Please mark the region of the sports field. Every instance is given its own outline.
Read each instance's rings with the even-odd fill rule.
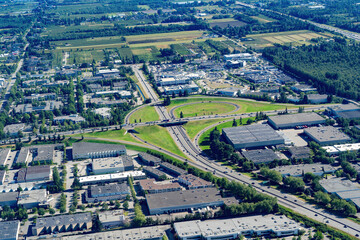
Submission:
[[[201,103],[186,105],[175,109],[174,114],[179,119],[181,111],[183,113],[183,117],[190,117],[206,115],[211,115],[222,114],[230,112],[236,109],[236,107],[230,104],[222,103],[203,103],[199,102]]]
[[[140,109],[133,114],[131,115],[130,120],[129,118],[130,123],[135,123],[135,119],[138,123],[141,122],[146,122],[155,121],[159,120],[159,116],[153,106],[147,106]]]

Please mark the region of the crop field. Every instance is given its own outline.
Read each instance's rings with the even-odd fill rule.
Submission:
[[[310,44],[311,42],[310,40],[314,38],[327,38],[331,37],[331,35],[322,33],[314,32],[306,30],[302,30],[298,31],[281,32],[273,33],[257,34],[247,35],[246,37],[254,40],[250,41],[247,41],[243,43],[247,45],[256,48],[262,48],[266,47],[271,46],[274,44],[287,44],[291,43],[300,44]]]
[[[265,23],[277,21],[276,19],[273,19],[269,17],[268,17],[260,14],[256,16],[252,16],[250,17],[260,22],[261,23]]]
[[[19,14],[25,12],[29,12],[37,6],[38,2],[34,1],[25,2],[15,1],[16,2],[6,1],[4,4],[3,0],[0,9],[0,15],[12,13],[10,14]]]
[[[228,20],[226,21],[215,21],[213,20],[209,23],[210,27],[214,27],[217,26],[221,28],[225,28],[229,26],[234,27],[241,27],[247,25],[246,23],[241,21],[235,20],[219,19],[215,19],[218,20]]]
[[[192,53],[182,44],[173,44],[175,45],[171,45],[172,49],[178,53],[178,54],[183,55],[188,55]]]
[[[182,112],[184,117],[191,117],[205,115],[211,115],[222,114],[230,112],[236,109],[236,107],[230,104],[222,103],[217,103],[213,102],[215,103],[199,103],[187,105],[177,108],[174,112],[175,116],[178,118],[180,117],[180,113]]]

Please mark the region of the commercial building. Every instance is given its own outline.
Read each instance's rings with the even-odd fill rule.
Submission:
[[[104,117],[105,118],[110,119],[111,117],[111,108],[105,107],[101,108],[98,108],[93,110],[94,113],[97,114],[98,114]]]
[[[269,149],[258,149],[254,150],[242,151],[241,153],[246,159],[255,163],[255,164],[266,163],[271,162],[275,160],[279,160],[280,158],[273,150]]]
[[[6,172],[5,170],[0,170],[0,185],[2,185],[3,184],[5,180]]]
[[[32,235],[49,234],[55,232],[60,232],[79,231],[85,229],[90,229],[92,226],[92,218],[91,213],[82,213],[78,214],[60,215],[50,217],[38,218],[35,224],[32,228]]]
[[[138,158],[143,162],[148,165],[153,166],[155,166],[161,163],[161,159],[150,154],[142,152],[141,151],[138,155]]]
[[[123,183],[119,184],[110,184],[102,186],[90,186],[87,193],[85,197],[86,202],[91,203],[105,201],[116,200],[125,199],[128,194],[130,194],[129,188],[127,184],[128,183]]]
[[[230,60],[245,61],[249,61],[253,62],[257,61],[257,60],[256,56],[251,55],[253,54],[247,53],[238,53],[236,54],[232,54],[224,55],[224,59],[225,61]]]
[[[17,202],[19,193],[17,192],[0,192],[0,207],[7,206],[13,207],[17,205]]]
[[[114,173],[119,172],[130,171],[134,169],[133,161],[131,157],[127,155],[122,155],[117,157],[101,158],[97,158],[92,160],[92,169],[95,174],[101,174]]]
[[[161,164],[160,162],[160,167],[164,169],[170,173],[177,176],[183,175],[187,174],[187,171],[178,167],[174,166],[174,165],[167,162],[162,162]]]
[[[47,193],[46,189],[40,189],[36,190],[26,191],[21,191],[19,194],[18,201],[18,205],[28,209],[30,209],[34,207],[44,207],[48,206],[48,202]]]
[[[48,181],[52,178],[52,174],[51,169],[49,165],[42,165],[38,166],[29,166],[26,170],[26,175],[25,180],[26,182],[39,181]]]
[[[67,122],[78,123],[85,122],[85,119],[81,116],[77,114],[71,114],[73,115],[65,116],[61,116],[55,117],[53,121],[57,124]]]
[[[21,124],[13,124],[5,126],[3,130],[5,134],[10,134],[8,135],[15,137],[13,136],[17,136],[19,132],[22,132],[26,130],[27,125],[23,123],[19,123]]]
[[[144,180],[140,180],[138,183],[142,191],[151,194],[167,192],[181,191],[181,186],[176,182],[165,182],[167,183],[161,182],[155,182],[154,179],[142,179]]]
[[[73,159],[99,158],[114,157],[121,155],[126,154],[126,148],[124,145],[112,144],[91,143],[89,142],[75,142],[77,143],[73,143],[72,155]]]
[[[189,189],[195,189],[204,188],[215,187],[213,186],[215,185],[210,182],[195,176],[191,174],[186,174],[188,175],[182,175],[178,177],[178,181]]]
[[[300,177],[304,176],[305,173],[312,173],[312,174],[320,176],[324,174],[332,173],[336,171],[336,168],[335,168],[329,164],[320,164],[314,163],[316,164],[309,164],[293,165],[289,165],[279,166],[273,169],[279,172],[284,176],[289,176]]]
[[[351,103],[352,104],[344,104],[333,106],[332,106],[328,108],[334,116],[347,119],[351,119],[360,118],[360,107],[356,105]]]
[[[158,85],[162,86],[177,85],[187,84],[191,81],[190,80],[189,78],[179,78],[169,77],[167,78],[160,78],[158,81]]]
[[[20,221],[16,220],[14,221],[6,221],[0,222],[0,240],[18,240],[18,238],[20,227]]]
[[[352,152],[360,150],[360,143],[354,143],[352,144],[346,144],[330,146],[323,146],[322,148],[326,150],[326,152],[332,155],[337,155],[343,152]]]
[[[264,236],[272,234],[275,234],[276,237],[280,237],[298,234],[300,227],[296,222],[284,216],[272,215],[260,215],[256,216],[217,220],[213,220],[199,221],[201,220],[174,223],[174,228],[180,240],[201,239],[211,240],[220,239],[237,239],[240,235],[245,236]]]
[[[17,158],[16,163],[21,164],[27,164],[32,161],[42,163],[52,163],[56,149],[61,149],[63,148],[63,144],[50,144],[46,145],[41,145],[29,147],[22,147],[18,154]]]
[[[304,84],[298,84],[294,85],[290,88],[294,91],[298,93],[303,92],[307,92],[316,91],[318,90],[314,87],[310,85]]]
[[[197,85],[192,81],[190,84],[176,85],[169,86],[159,87],[159,90],[163,92],[167,95],[171,95],[173,94],[178,95],[181,93],[186,93],[184,92],[190,93],[188,94],[194,93],[199,91],[199,86]]]
[[[269,116],[268,119],[269,124],[275,128],[276,129],[293,128],[297,126],[302,126],[304,125],[311,126],[325,123],[325,119],[316,113],[312,112],[308,113],[290,114],[283,115]]]
[[[217,90],[217,94],[229,97],[236,97],[241,90],[240,88],[236,88],[232,87],[230,88],[226,88]]]
[[[155,194],[150,194],[146,195],[146,200],[150,215],[175,212],[179,212],[188,211],[192,209],[198,209],[210,207],[216,207],[221,206],[227,203],[238,203],[235,198],[222,198],[219,192],[216,188],[207,188],[203,189],[189,190],[182,191],[161,193]]]
[[[222,133],[228,143],[229,143],[236,149],[251,148],[269,146],[275,145],[284,144],[284,138],[282,137],[267,124],[255,124],[253,125],[244,126],[229,128],[223,128]]]
[[[324,94],[309,94],[307,95],[308,101],[308,102],[314,104],[327,103],[328,101],[328,95]]]
[[[1,149],[0,150],[0,166],[6,166],[7,161],[10,153],[11,151],[11,149],[9,148],[3,148]]]
[[[311,154],[311,149],[309,147],[303,146],[299,147],[293,146],[295,147],[289,147],[290,157],[294,159],[305,159],[310,158]]]
[[[309,138],[314,141],[321,145],[330,145],[349,142],[352,139],[340,131],[336,128],[332,126],[324,126],[322,127],[314,127],[305,129],[304,132]]]
[[[102,224],[103,228],[112,228],[119,227],[124,225],[126,221],[126,218],[123,212],[123,210],[112,210],[110,211],[104,211],[99,213],[99,219]]]
[[[139,179],[143,179],[147,177],[146,176],[142,171],[129,171],[127,172],[115,173],[113,174],[97,175],[88,176],[80,177],[79,180],[81,184],[86,185],[96,184],[105,183],[117,182],[126,181],[129,176],[132,176],[135,180]]]
[[[320,185],[324,188],[326,192],[331,193],[335,193],[337,194],[341,192],[356,191],[360,190],[360,185],[356,184],[351,181],[347,179],[337,178],[332,178],[330,179],[322,179],[319,181]]]
[[[143,170],[146,174],[148,176],[156,179],[157,180],[163,179],[166,178],[166,173],[155,168],[149,167],[144,167]]]
[[[112,231],[108,231],[95,233],[83,235],[65,236],[60,237],[55,240],[90,240],[88,239],[95,240],[107,239],[110,240],[162,240],[164,235],[166,237],[166,231],[170,229],[170,225],[161,225],[159,226],[155,226],[139,228],[133,228],[121,230]]]

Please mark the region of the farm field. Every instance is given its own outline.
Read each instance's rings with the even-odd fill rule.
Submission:
[[[159,120],[159,116],[154,107],[152,106],[146,106],[132,114],[129,120],[131,124],[132,123],[135,123],[135,121],[140,122],[146,122],[155,121]]]
[[[221,28],[226,28],[228,26],[237,27],[241,27],[247,25],[245,22],[239,21],[233,18],[225,18],[223,19],[212,19],[208,20],[210,26],[213,27],[217,26]]]
[[[260,14],[256,16],[249,16],[252,18],[260,22],[261,23],[265,23],[277,21],[277,20],[271,18],[263,15],[261,14]]]
[[[230,112],[236,109],[236,107],[230,104],[213,102],[214,103],[199,103],[187,105],[175,109],[174,113],[177,118],[181,117],[180,116],[181,111],[182,112],[184,117],[191,117],[205,115],[211,115],[222,114]]]
[[[303,44],[311,44],[310,40],[314,38],[328,38],[332,36],[331,34],[314,32],[306,30],[302,30],[298,31],[292,31],[284,32],[270,33],[258,34],[246,35],[247,38],[253,39],[253,41],[247,41],[243,44],[256,48],[265,48],[263,47],[273,46],[273,44],[286,44],[293,43],[302,45]]]
[[[138,132],[137,136],[146,141],[157,146],[172,152],[180,156],[185,157],[186,157],[179,149],[174,141],[171,137],[169,133],[166,129],[156,125],[151,126],[137,127],[134,130]]]

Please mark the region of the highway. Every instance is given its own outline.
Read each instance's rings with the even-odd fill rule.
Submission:
[[[289,194],[283,193],[281,191],[265,186],[260,185],[259,183],[250,179],[249,178],[220,165],[206,156],[202,155],[201,151],[196,147],[194,145],[186,133],[182,126],[172,126],[166,128],[180,149],[187,155],[189,159],[188,163],[206,171],[215,172],[215,175],[221,177],[225,177],[231,181],[232,180],[251,185],[258,191],[277,198],[279,203],[295,211],[312,218],[320,222],[324,223],[348,233],[354,236],[360,235],[360,226],[354,222],[344,218],[334,215],[305,202]],[[150,97],[152,101],[158,103],[159,99],[141,72],[136,66],[133,69],[144,89]],[[155,105],[155,106],[161,120],[168,120],[173,119],[174,116],[170,116],[166,108],[158,104]],[[147,143],[138,137],[133,135],[142,142]],[[183,161],[187,161],[187,159],[176,157]],[[250,116],[255,113],[249,113],[244,115]],[[156,147],[153,144],[152,147]]]

